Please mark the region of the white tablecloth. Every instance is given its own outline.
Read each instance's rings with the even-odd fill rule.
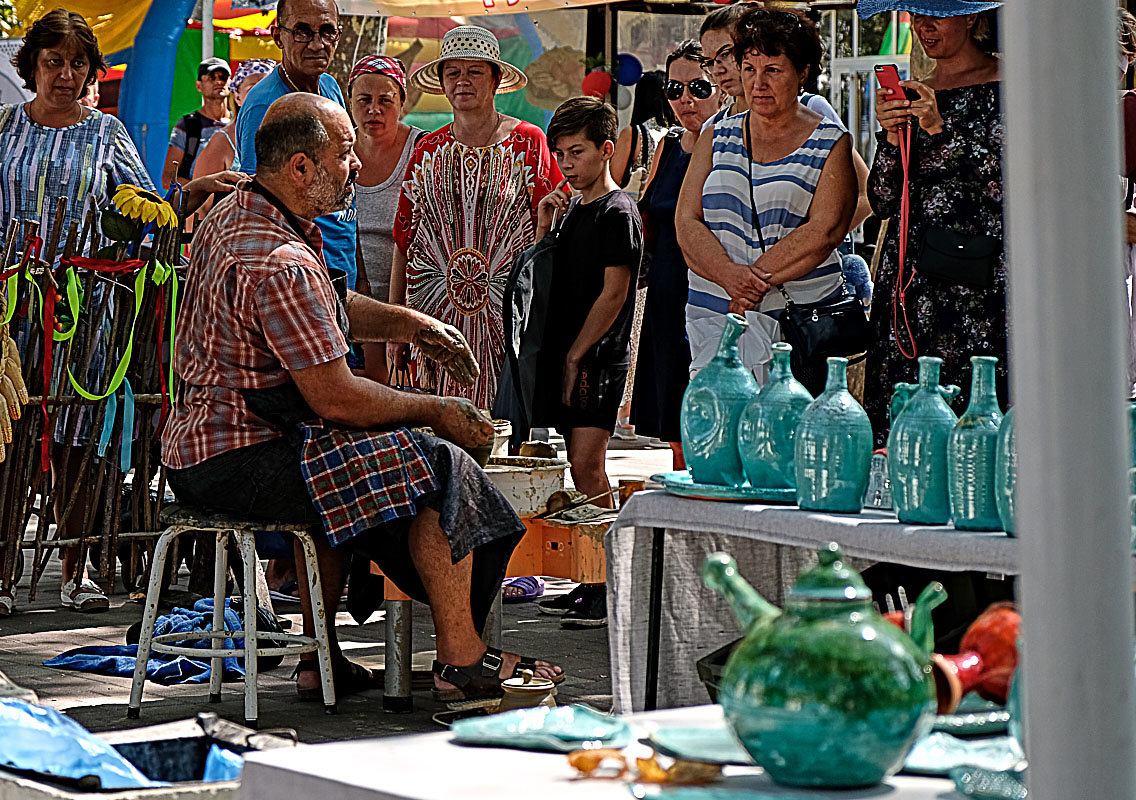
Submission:
[[[452,744],[449,732],[306,746],[247,755],[240,790],[241,800],[309,800],[314,797],[341,800],[502,800],[508,798],[538,798],[542,800],[631,800],[628,784],[612,780],[577,780],[564,755],[497,748],[465,747]],[[800,791],[776,786],[757,768],[729,767],[726,782],[758,792],[762,798],[797,798],[801,800],[849,800],[885,797],[892,800],[960,800],[949,780],[900,776],[889,779],[885,785],[861,791]],[[721,723],[721,707],[704,706],[636,715],[630,719],[640,737],[656,725],[709,726]]]
[[[800,569],[815,559],[815,550],[831,541],[839,542],[848,556],[936,569],[1017,574],[1017,541],[1003,533],[966,533],[947,527],[902,525],[890,512],[865,511],[857,515],[822,514],[789,507],[704,501],[671,496],[660,490],[633,494],[604,539],[607,558],[609,628],[614,706],[621,714],[642,710],[646,667],[652,528],[666,528],[660,646],[658,708],[698,705],[709,699],[696,673],[695,660],[741,636],[740,628],[722,597],[702,585],[700,574],[705,555],[720,550],[733,554],[741,572],[771,603],[781,606],[785,590],[793,584]]]

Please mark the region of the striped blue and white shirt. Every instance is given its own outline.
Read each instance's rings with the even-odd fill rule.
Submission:
[[[836,142],[847,134],[843,127],[826,119],[821,121],[803,145],[788,156],[768,163],[751,162],[745,146],[745,113],[721,120],[714,127],[712,169],[703,186],[702,203],[704,220],[734,263],[753,264],[762,253],[759,237],[752,223],[750,191],[755,202],[765,248],[769,248],[807,221],[809,210],[823,167]],[[820,265],[799,279],[786,283],[783,287],[795,303],[812,303],[827,299],[842,287],[840,255],[835,249]],[[724,288],[690,271],[688,304],[696,308],[721,313],[728,311],[729,297]],[[778,311],[786,302],[779,291],[769,291],[760,306],[762,312]]]
[[[61,230],[65,235],[72,221],[82,222],[89,204],[99,210],[108,203],[119,184],[130,183],[152,192],[156,190],[138,153],[123,124],[114,117],[92,109],[81,122],[62,128],[49,128],[36,123],[25,113],[25,104],[0,107],[0,221],[0,240],[6,235],[8,219],[35,219],[39,224],[38,234],[46,241],[53,223],[57,199],[62,195],[69,199]]]

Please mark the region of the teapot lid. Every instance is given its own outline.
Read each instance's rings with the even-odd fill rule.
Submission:
[[[871,599],[872,595],[859,573],[844,564],[842,548],[835,542],[830,542],[827,546],[818,550],[818,564],[801,572],[795,584],[789,591],[787,596],[789,600],[804,601],[866,601]]]

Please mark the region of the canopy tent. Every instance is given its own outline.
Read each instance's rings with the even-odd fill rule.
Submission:
[[[350,14],[419,17],[443,17],[549,11],[603,4],[610,0],[337,0],[341,14]]]

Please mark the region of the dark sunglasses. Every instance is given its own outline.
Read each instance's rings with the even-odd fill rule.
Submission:
[[[296,43],[305,44],[311,42],[318,35],[324,43],[331,45],[337,43],[341,36],[342,26],[322,25],[318,31],[312,30],[310,26],[301,23],[293,28],[288,28],[282,25],[276,24],[277,28],[290,34]]]
[[[681,98],[685,89],[689,88],[691,95],[697,99],[706,99],[711,96],[715,85],[703,78],[697,78],[686,83],[673,79],[669,80],[664,84],[663,91],[664,95],[668,100],[675,101]]]

